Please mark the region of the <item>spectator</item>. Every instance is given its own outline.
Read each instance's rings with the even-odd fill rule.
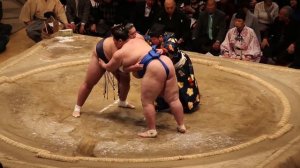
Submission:
[[[2,17],[3,17],[3,13],[2,0],[0,0],[0,52],[1,54],[4,50],[5,51],[7,43],[9,42],[9,36],[11,32],[12,28],[12,26],[8,24],[1,23]]]
[[[245,23],[245,25],[253,29],[257,37],[259,42],[261,42],[261,37],[260,33],[258,20],[256,16],[249,10],[249,1],[247,0],[243,0],[245,1],[241,2],[240,7],[246,14]],[[235,17],[236,14],[234,14],[231,19],[230,25],[229,27],[230,29],[234,27]]]
[[[194,15],[193,13],[193,18],[196,18],[197,19],[199,15],[200,12],[204,11],[205,7],[205,0],[191,0],[191,9],[192,7],[195,11]]]
[[[110,30],[113,25],[121,22],[120,16],[122,15],[118,13],[119,6],[119,2],[115,0],[89,0],[91,1],[91,5],[90,12],[91,10],[90,19],[90,24],[91,22],[90,30],[92,35],[103,37],[107,37],[111,35]]]
[[[263,1],[258,3],[255,5],[254,14],[258,19],[259,25],[259,29],[261,33],[261,36],[269,28],[270,24],[272,24],[273,23],[275,19],[278,15],[279,8],[277,4],[271,0],[263,0]]]
[[[300,22],[300,5],[299,0],[290,0],[290,5],[293,10],[293,18],[298,22]]]
[[[132,21],[131,19],[134,14],[134,13],[136,9],[136,2],[137,4],[136,0],[119,0],[118,3],[119,1],[118,11],[119,19],[123,25],[124,24],[125,24]]]
[[[189,3],[185,2],[181,8],[180,8],[182,12],[186,14],[186,15],[190,20],[191,24],[190,26],[191,30],[194,29],[194,28],[196,24],[197,18],[198,20],[199,13],[203,11],[205,2],[201,0],[202,1],[198,0],[191,0]]]
[[[285,6],[281,8],[278,16],[270,27],[269,31],[267,32],[266,33],[264,38],[263,38],[261,46],[263,50],[263,54],[264,58],[263,62],[267,64],[270,57],[277,65],[286,65],[293,61],[294,57],[295,44],[297,36],[297,31],[299,31],[297,25],[297,23],[293,20],[292,16],[292,12],[293,12],[290,6]]]
[[[53,12],[55,16],[58,20],[64,24],[64,27],[71,27],[68,23],[66,15],[63,6],[59,0],[27,0],[22,8],[19,19],[24,22],[26,25],[26,30],[27,34],[33,41],[38,42],[42,40],[41,33],[42,35],[42,29],[44,25],[44,22],[47,18],[43,15],[48,12]]]
[[[228,28],[231,20],[232,16],[236,11],[235,7],[234,2],[233,0],[221,0],[217,2],[217,9],[218,9],[224,12],[226,16],[225,18],[226,20],[226,28]]]
[[[279,7],[280,10],[283,6],[289,5],[289,0],[274,0],[274,1]]]
[[[159,13],[158,12],[159,8],[156,2],[156,0],[144,0],[146,1],[141,1],[137,2],[136,7],[132,16],[131,20],[134,24],[137,29],[141,34],[145,34],[148,30],[153,24],[155,16]]]
[[[201,53],[205,54],[209,52],[215,56],[218,56],[220,53],[220,45],[221,43],[224,39],[226,32],[226,27],[225,16],[224,12],[221,11],[216,8],[216,4],[215,0],[208,0],[206,4],[206,6],[205,11],[200,13],[195,29],[193,30],[192,37],[193,50]]]
[[[261,57],[260,43],[259,42],[253,30],[245,25],[245,20],[246,16],[245,11],[241,10],[236,13],[234,23],[235,27],[230,29],[227,33],[225,39],[221,45],[221,57],[235,59],[249,61],[255,62],[259,62]]]
[[[73,31],[81,34],[85,34],[86,30],[85,31],[85,27],[87,24],[90,12],[90,2],[87,0],[67,0],[66,7],[66,15],[68,20],[72,27]]]
[[[255,5],[259,2],[261,1],[258,0],[250,0],[249,6],[249,10],[253,13],[254,13]]]
[[[168,32],[174,33],[175,37],[179,40],[177,42],[179,46],[183,47],[185,42],[187,45],[190,35],[190,22],[184,13],[183,13],[176,8],[176,2],[173,0],[166,0],[164,4],[164,10],[161,11],[158,15],[154,22],[155,23],[161,24],[165,26],[165,31]]]
[[[297,39],[295,45],[295,51],[294,58],[293,62],[288,66],[291,68],[293,68],[300,69],[300,32],[298,31],[297,35]],[[299,30],[299,25],[298,26],[298,30]]]

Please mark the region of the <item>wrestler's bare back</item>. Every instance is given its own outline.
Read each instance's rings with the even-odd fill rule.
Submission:
[[[105,39],[103,45],[103,47],[104,53],[107,59],[110,60],[115,52],[118,50],[114,43],[113,38],[114,37],[109,37]]]

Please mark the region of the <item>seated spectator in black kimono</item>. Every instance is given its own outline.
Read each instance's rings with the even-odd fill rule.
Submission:
[[[276,65],[286,65],[293,61],[294,60],[294,56],[295,44],[297,36],[297,31],[299,31],[297,28],[297,23],[293,20],[292,16],[292,12],[293,12],[290,6],[285,6],[280,9],[278,17],[276,18],[274,22],[266,33],[262,41],[261,48],[262,46],[263,56],[264,59],[263,63],[267,63],[272,59]]]
[[[185,47],[188,42],[190,38],[190,21],[186,16],[186,15],[176,8],[176,2],[173,0],[165,0],[164,6],[164,10],[161,10],[158,15],[154,20],[154,24],[155,23],[161,24],[165,26],[165,31],[173,33],[178,40],[177,42],[180,47]]]

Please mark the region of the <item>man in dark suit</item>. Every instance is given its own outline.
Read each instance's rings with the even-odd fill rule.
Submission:
[[[132,16],[131,21],[132,22],[133,22],[136,28],[140,33],[141,34],[146,34],[146,33],[148,30],[153,24],[154,18],[157,13],[159,8],[157,5],[156,0],[143,0],[145,1],[140,1],[136,3],[136,7]]]
[[[263,53],[264,61],[266,61],[262,63],[268,63],[268,60],[272,59],[276,65],[281,65],[285,66],[293,62],[295,55],[295,44],[297,40],[298,25],[299,23],[295,21],[292,17],[293,11],[291,7],[289,6],[285,6],[280,9],[280,10],[278,15],[270,26],[270,28],[265,32],[261,45]]]
[[[208,52],[209,52],[215,56],[218,56],[220,53],[220,45],[223,40],[224,40],[226,33],[227,28],[226,27],[226,17],[225,13],[217,9],[215,0],[208,0],[206,4],[206,7],[204,12],[200,13],[196,26],[192,33],[192,40],[193,50],[204,54]]]
[[[71,23],[73,30],[78,33],[83,34],[86,32],[85,29],[87,23],[89,18],[90,10],[90,1],[88,0],[67,0],[66,3],[66,13],[69,23]]]
[[[164,10],[161,10],[158,15],[155,19],[154,22],[155,23],[161,24],[165,26],[165,31],[168,32],[174,33],[176,39],[178,39],[177,43],[181,48],[185,49],[187,43],[190,38],[190,21],[185,14],[178,10],[176,6],[176,2],[173,0],[165,0],[164,6]]]
[[[122,4],[126,3],[123,0],[123,3],[117,0],[93,0],[91,4],[90,11],[91,12],[89,20],[91,24],[90,27],[90,33],[95,36],[106,37],[111,36],[111,31],[110,33],[111,27],[115,24],[119,24],[125,22],[126,22],[126,16],[124,17],[122,12],[124,11],[128,11],[126,7],[126,9],[122,9],[121,3]]]

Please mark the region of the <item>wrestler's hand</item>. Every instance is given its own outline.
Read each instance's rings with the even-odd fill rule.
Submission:
[[[104,61],[101,60],[103,59],[99,59],[99,61],[98,62],[101,67],[105,69],[106,65]]]
[[[164,53],[163,49],[156,49],[156,52],[160,54],[163,54]]]

